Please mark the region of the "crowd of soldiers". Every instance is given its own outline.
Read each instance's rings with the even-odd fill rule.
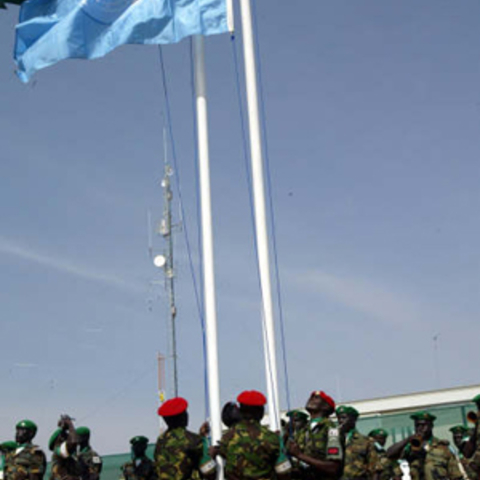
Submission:
[[[188,430],[188,402],[180,397],[165,401],[158,411],[168,428],[158,436],[152,461],[146,454],[149,439],[139,434],[131,439],[131,460],[122,466],[120,478],[124,480],[214,480],[222,469],[227,480],[401,480],[404,473],[400,465],[408,464],[410,480],[480,480],[480,441],[479,436],[480,394],[473,399],[478,411],[470,413],[475,426],[471,431],[462,425],[451,427],[454,449],[447,440],[439,439],[433,435],[435,416],[425,410],[411,415],[414,425],[414,434],[386,448],[388,432],[380,428],[372,430],[366,437],[355,428],[360,414],[354,407],[342,405],[336,408],[334,400],[323,391],[313,391],[309,397],[304,410],[294,410],[287,413],[288,420],[282,424],[282,432],[273,432],[261,424],[265,411],[266,397],[259,391],[245,391],[238,396],[237,403],[229,402],[223,407],[222,420],[227,429],[217,445],[210,445],[208,423],[203,424],[198,434]],[[102,468],[102,458],[90,447],[90,430],[86,427],[75,428],[72,419],[63,414],[49,441],[49,448],[52,452],[50,480],[99,480]],[[46,458],[44,452],[32,442],[38,428],[31,420],[24,420],[16,424],[16,441],[0,444],[2,464],[0,480],[42,480],[46,470]]]

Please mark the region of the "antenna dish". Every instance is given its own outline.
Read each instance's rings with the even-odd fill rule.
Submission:
[[[153,260],[154,265],[159,268],[163,268],[164,267],[166,263],[166,259],[164,255],[156,255]]]

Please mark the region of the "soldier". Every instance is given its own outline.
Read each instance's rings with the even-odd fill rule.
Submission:
[[[35,423],[29,420],[23,420],[16,424],[16,435],[15,439],[18,446],[9,458],[8,473],[8,480],[42,480],[46,469],[46,458],[44,452],[37,446],[32,444],[32,441],[35,436],[37,431],[37,427]]]
[[[294,410],[287,412],[286,416],[290,419],[289,420],[285,427],[284,433],[285,431],[284,441],[287,442],[288,438],[295,439],[296,435],[307,425],[309,417],[307,413],[301,410]]]
[[[82,480],[99,480],[103,465],[102,460],[98,453],[91,448],[90,443],[90,437],[91,433],[89,427],[82,426],[75,429],[78,437],[78,450],[76,455],[80,470]]]
[[[471,469],[475,472],[477,479],[480,475],[480,434],[479,423],[478,419],[480,416],[480,394],[476,396],[471,400],[476,404],[477,410],[477,418],[473,432],[469,439],[463,444],[462,452],[466,458],[468,458]]]
[[[310,415],[310,420],[304,428],[297,433],[295,439],[290,439],[287,445],[288,452],[294,459],[292,478],[303,480],[334,480],[340,477],[343,458],[343,448],[341,444],[340,435],[338,430],[329,418],[335,410],[335,401],[323,391],[313,391],[309,398],[305,408]]]
[[[67,415],[62,415],[58,423],[58,427],[50,437],[48,446],[52,453],[50,480],[81,480],[80,473],[80,468],[75,455],[78,443],[78,437],[71,418]]]
[[[382,470],[380,476],[380,480],[388,480],[392,479],[397,480],[401,480],[403,474],[397,462],[389,459],[387,456],[385,447],[388,436],[388,432],[380,427],[371,431],[368,435],[371,439],[374,445]]]
[[[410,469],[410,476],[412,480],[461,480],[462,476],[454,455],[449,447],[449,442],[445,440],[441,440],[433,436],[433,425],[436,417],[428,412],[422,411],[414,414],[410,417],[414,422],[415,430],[415,434],[391,446],[387,451],[387,456],[394,460],[403,459],[408,462]]]
[[[223,435],[216,452],[225,459],[225,475],[227,480],[245,480],[249,479],[262,480],[269,480],[273,478],[284,479],[290,478],[291,465],[284,453],[282,443],[279,436],[260,424],[264,414],[266,399],[264,395],[257,391],[244,391],[236,398],[239,403],[241,420],[233,426]]]
[[[17,448],[18,444],[14,441],[6,441],[0,444],[0,480],[5,480],[7,477],[8,466],[10,459]]]
[[[380,473],[382,469],[380,462],[373,443],[356,429],[356,424],[359,413],[354,407],[348,406],[339,406],[336,411],[337,419],[344,443],[345,456],[342,480],[379,480]]]
[[[130,441],[131,446],[132,460],[124,464],[121,468],[123,474],[120,478],[120,480],[156,480],[155,463],[146,456],[146,450],[148,446],[148,438],[141,436],[135,436]]]
[[[157,441],[154,454],[154,459],[157,476],[160,480],[189,480],[195,472],[200,472],[201,476],[210,479],[215,478],[216,470],[216,464],[208,454],[208,444],[206,439],[194,433],[187,430],[188,420],[187,401],[180,397],[166,401],[158,410],[158,414],[162,416],[168,427],[167,431],[160,435]]]
[[[465,444],[469,440],[468,429],[462,425],[458,425],[449,429],[452,434],[453,442],[457,450],[457,461],[460,470],[465,480],[473,480],[477,478],[477,475],[471,466],[471,461],[464,456],[463,452],[463,448]]]

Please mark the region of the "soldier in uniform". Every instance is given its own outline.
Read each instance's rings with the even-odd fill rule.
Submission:
[[[15,440],[18,445],[17,449],[9,456],[8,467],[8,480],[42,480],[46,469],[46,458],[44,452],[37,446],[32,444],[32,441],[35,436],[37,431],[37,427],[35,423],[29,420],[23,420],[17,423]]]
[[[287,445],[287,450],[292,458],[293,468],[292,477],[296,480],[335,480],[340,478],[343,459],[343,451],[339,431],[328,417],[335,411],[335,401],[323,391],[313,391],[310,396],[305,408],[310,415],[310,420],[304,428],[297,433],[294,439],[290,439]]]
[[[141,436],[135,436],[130,441],[131,447],[132,459],[121,467],[122,473],[120,480],[156,480],[155,464],[151,459],[146,456],[146,450],[148,446],[148,438]]]
[[[380,427],[371,431],[368,435],[374,445],[382,470],[380,474],[380,480],[401,480],[403,475],[397,461],[391,460],[387,457],[385,446],[388,436],[388,432]]]
[[[336,409],[336,414],[344,445],[345,454],[342,480],[379,480],[382,469],[377,453],[373,444],[369,438],[361,434],[356,428],[356,424],[359,413],[354,407],[348,406],[341,406]]]
[[[10,459],[17,448],[18,444],[14,441],[6,441],[0,444],[0,480],[5,480],[7,477],[8,466]]]
[[[297,434],[307,425],[309,419],[309,415],[305,412],[301,410],[292,410],[286,413],[289,420],[284,429],[284,441],[286,444],[289,438],[295,439]]]
[[[90,445],[90,439],[91,433],[89,427],[82,426],[75,429],[78,437],[78,450],[76,456],[79,466],[82,480],[99,480],[103,465],[102,460],[96,451],[94,451]]]
[[[190,480],[195,472],[199,472],[202,477],[209,479],[215,478],[216,472],[216,464],[208,454],[208,444],[207,439],[187,430],[188,420],[187,401],[180,397],[166,401],[158,410],[158,414],[162,416],[168,427],[166,431],[158,437],[154,454],[154,459],[157,476],[159,480]]]
[[[449,442],[445,440],[441,440],[433,436],[433,425],[436,417],[428,412],[422,411],[414,414],[410,417],[414,422],[415,430],[415,434],[393,445],[386,451],[389,458],[394,460],[403,459],[408,462],[410,469],[410,476],[412,480],[461,480],[462,476],[455,457],[449,447]]]
[[[469,439],[463,444],[462,452],[467,459],[469,459],[469,463],[471,468],[476,474],[475,478],[480,478],[480,435],[479,422],[477,418],[474,429]],[[476,396],[471,400],[476,404],[477,410],[477,417],[480,417],[480,394]]]
[[[291,465],[284,452],[280,436],[260,424],[264,414],[266,398],[260,391],[243,391],[237,398],[239,405],[241,420],[229,429],[222,437],[216,453],[225,459],[225,475],[227,480],[246,480],[250,479],[261,480],[270,480],[274,478],[285,480],[290,478]]]
[[[58,423],[58,428],[54,431],[49,440],[49,449],[53,452],[51,462],[51,469],[50,480],[81,480],[79,465],[75,455],[78,443],[78,437],[71,418],[67,415],[62,415]]]
[[[462,425],[458,425],[449,429],[452,434],[453,442],[457,450],[457,461],[459,465],[459,468],[465,480],[474,480],[478,477],[474,470],[471,466],[471,461],[464,456],[463,452],[463,448],[465,444],[469,439],[469,432],[467,428]]]

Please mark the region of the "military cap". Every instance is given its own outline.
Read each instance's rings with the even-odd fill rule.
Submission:
[[[306,420],[309,418],[309,415],[305,412],[301,410],[292,410],[286,413],[286,414],[289,418],[293,418],[296,417],[301,419]]]
[[[62,430],[61,428],[57,428],[53,433],[50,438],[48,444],[49,449],[53,451],[54,447],[54,445],[56,441],[62,432]]]
[[[6,441],[0,444],[0,449],[4,451],[11,451],[15,450],[18,446],[17,442],[13,441]]]
[[[370,437],[377,436],[381,435],[382,436],[388,437],[389,434],[388,433],[385,429],[379,428],[378,428],[370,431],[368,435]]]
[[[477,395],[471,400],[478,405],[480,404],[480,394]]]
[[[323,391],[313,391],[311,395],[312,396],[319,396],[329,405],[335,410],[336,405],[335,402],[332,397],[331,397]]]
[[[433,422],[436,420],[436,416],[433,415],[426,411],[420,411],[410,415],[410,418],[415,421],[424,420]]]
[[[346,414],[350,416],[358,417],[359,416],[359,412],[353,407],[349,406],[344,406],[342,405],[336,409],[336,413],[337,415]]]
[[[468,433],[468,429],[462,425],[457,425],[450,428],[449,431],[454,434],[459,433],[464,434]]]
[[[91,433],[89,428],[85,426],[81,426],[77,428],[76,427],[76,431],[77,435],[90,435],[90,433]]]
[[[16,428],[22,428],[34,431],[35,432],[37,432],[37,426],[33,421],[26,419],[21,421],[16,424]]]
[[[158,410],[158,415],[164,417],[168,417],[178,415],[186,411],[188,407],[188,402],[184,398],[180,397],[175,397],[175,398],[168,400],[161,405]]]
[[[253,390],[249,391],[245,391],[238,395],[237,400],[240,404],[250,406],[264,406],[267,402],[266,397],[260,392]]]
[[[148,444],[148,440],[149,441],[147,437],[139,435],[140,436],[136,436],[130,439],[130,443],[131,445],[138,444]]]

